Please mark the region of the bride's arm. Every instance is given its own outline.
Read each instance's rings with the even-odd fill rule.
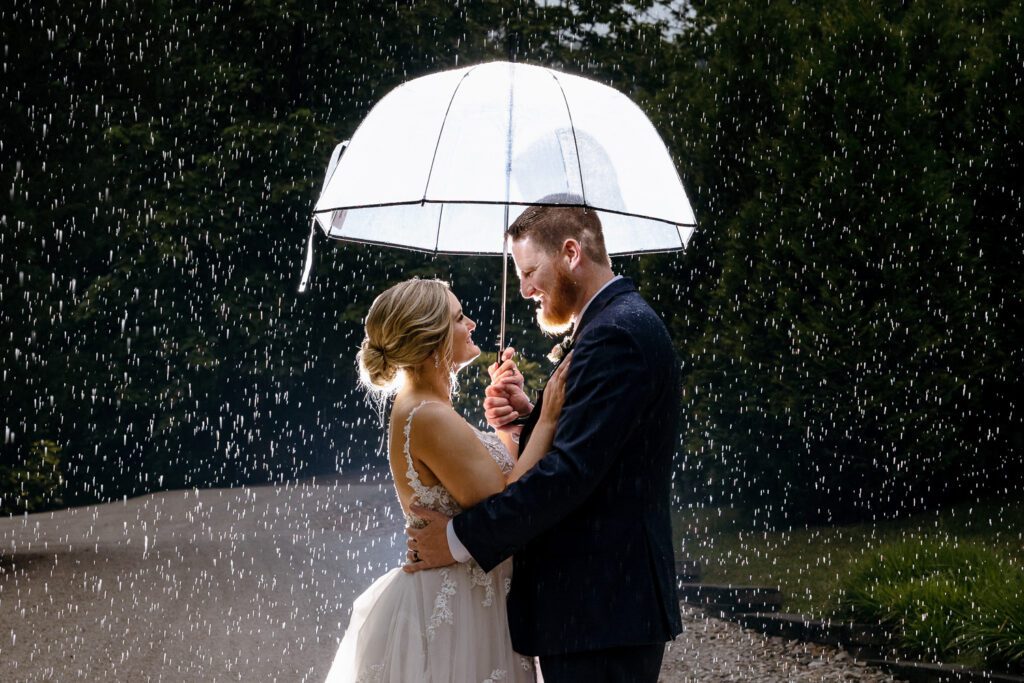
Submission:
[[[544,397],[539,418],[533,430],[526,448],[519,456],[513,469],[506,477],[507,483],[515,482],[536,465],[550,449],[554,439],[555,431],[564,401],[566,379],[571,360],[571,353],[552,375],[544,390]]]

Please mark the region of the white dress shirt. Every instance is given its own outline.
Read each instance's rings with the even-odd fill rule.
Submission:
[[[457,536],[454,530],[453,523],[449,521],[446,527],[446,534],[450,552],[455,560],[460,563],[463,563],[473,559],[469,552]],[[577,323],[582,319],[587,309],[594,299],[606,288],[614,282],[622,278],[622,275],[616,275],[608,281],[589,299],[575,319]]]

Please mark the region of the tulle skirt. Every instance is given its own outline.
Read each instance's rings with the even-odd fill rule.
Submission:
[[[513,652],[508,631],[505,600],[511,580],[511,560],[507,560],[487,574],[472,562],[408,575],[397,567],[379,578],[355,601],[350,622],[327,678],[328,683],[523,683],[534,681],[533,660]]]

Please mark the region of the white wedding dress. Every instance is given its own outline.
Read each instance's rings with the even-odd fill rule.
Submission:
[[[408,574],[396,567],[378,579],[355,600],[351,620],[327,678],[328,683],[533,683],[533,660],[513,652],[507,625],[505,598],[510,587],[512,567],[510,558],[487,574],[474,562]],[[407,468],[406,475],[420,505],[454,516],[462,510],[444,486],[424,486],[415,470],[409,448],[409,435],[415,413],[428,402],[423,402],[408,415],[404,430],[404,452]],[[513,460],[495,433],[475,432],[505,474],[513,468]],[[423,521],[406,513],[406,522],[412,526],[422,526]]]

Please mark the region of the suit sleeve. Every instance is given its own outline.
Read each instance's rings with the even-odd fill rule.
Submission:
[[[566,396],[551,449],[532,470],[507,488],[453,519],[454,531],[481,567],[488,571],[559,521],[583,503],[600,483],[617,457],[622,457],[621,447],[647,407],[652,391],[652,380],[640,344],[627,330],[615,325],[605,325],[588,331],[575,348],[566,388]]]

